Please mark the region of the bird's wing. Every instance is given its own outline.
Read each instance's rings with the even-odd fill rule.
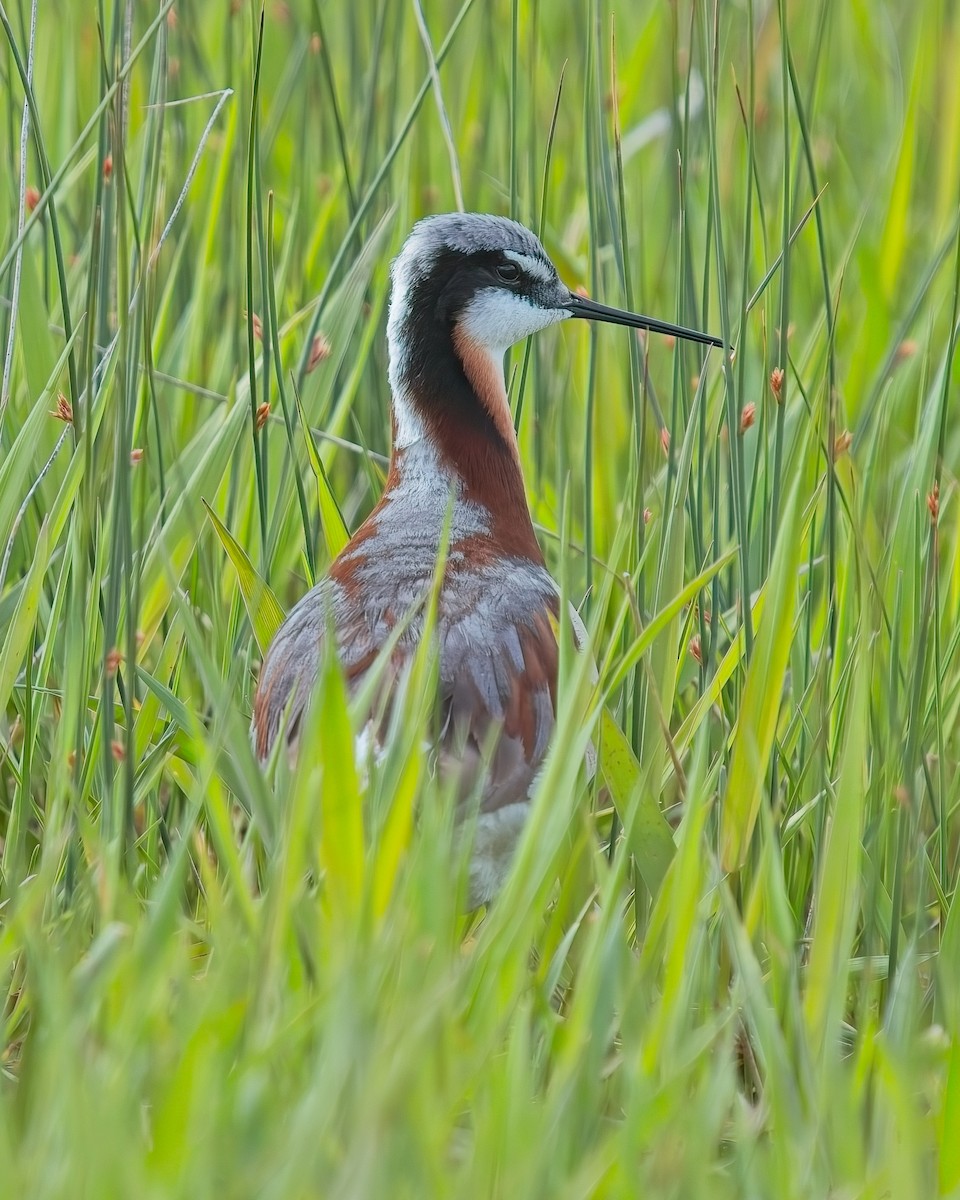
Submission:
[[[513,620],[505,617],[480,631],[473,617],[467,616],[448,627],[443,638],[440,663],[442,732],[439,748],[440,775],[457,774],[461,795],[470,793],[486,763],[487,769],[481,803],[482,811],[492,812],[526,798],[544,758],[555,718],[558,647],[555,631],[555,605],[550,597],[535,611]]]
[[[256,754],[263,761],[268,757],[278,733],[283,716],[289,703],[288,738],[292,739],[300,723],[319,669],[322,639],[325,627],[324,614],[330,601],[329,583],[325,578],[302,598],[287,616],[271,643],[263,660],[253,706],[251,734]]]
[[[554,595],[544,595],[538,606],[518,614],[467,611],[441,620],[438,767],[442,778],[457,777],[456,791],[462,796],[470,795],[485,770],[481,808],[490,812],[526,799],[542,763],[554,724],[558,659],[556,628],[558,604]],[[349,687],[357,683],[373,663],[391,632],[391,623],[352,607],[337,584],[325,578],[294,607],[265,655],[254,703],[251,732],[259,759],[267,759],[289,706],[286,730],[291,756],[297,752],[301,723],[321,666],[324,638],[331,621],[337,630],[339,656]],[[396,644],[384,683],[396,678],[416,646],[417,636],[413,629]]]
[[[286,734],[291,755],[296,756],[301,723],[321,668],[324,640],[329,627],[337,630],[338,652],[348,683],[358,678],[374,661],[389,631],[372,628],[355,606],[349,604],[341,588],[328,577],[318,582],[295,606],[279,629],[264,658],[254,702],[251,729],[255,751],[262,761],[268,757],[289,706]]]

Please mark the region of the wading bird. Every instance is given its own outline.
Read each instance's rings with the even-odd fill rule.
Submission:
[[[503,371],[505,350],[537,331],[571,317],[614,323],[722,346],[718,338],[596,303],[570,291],[534,234],[513,220],[483,214],[446,214],[424,218],[413,228],[393,266],[387,335],[394,439],[384,495],[323,578],[290,612],[264,658],[253,709],[252,734],[258,758],[266,760],[282,724],[293,755],[303,734],[303,720],[322,661],[322,638],[333,628],[347,685],[355,688],[399,623],[406,623],[391,656],[386,678],[395,680],[423,636],[422,602],[431,589],[444,536],[449,546],[437,600],[436,639],[439,661],[437,768],[443,779],[455,771],[460,795],[471,795],[485,770],[472,850],[468,901],[471,908],[492,900],[504,880],[554,724],[558,659],[559,590],[546,569],[529,513]],[[378,731],[368,726],[362,743],[376,746]],[[583,628],[572,611],[579,641]]]

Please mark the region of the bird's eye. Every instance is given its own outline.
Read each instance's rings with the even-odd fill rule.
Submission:
[[[517,282],[520,277],[520,269],[518,265],[514,263],[508,262],[497,266],[496,270],[499,278],[503,281],[509,283]]]

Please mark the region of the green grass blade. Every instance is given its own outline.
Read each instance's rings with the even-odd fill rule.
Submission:
[[[721,828],[721,860],[725,871],[737,871],[744,863],[756,821],[783,701],[783,692],[796,611],[797,579],[802,554],[801,511],[798,488],[794,487],[785,507],[779,536],[767,584],[768,592],[763,620],[754,648],[754,655],[748,667],[733,744],[728,782],[722,809]]]
[[[599,767],[618,812],[643,880],[652,896],[657,895],[675,853],[672,831],[658,805],[652,780],[643,773],[627,739],[608,710],[604,709],[600,716]]]
[[[271,588],[256,570],[246,553],[209,505],[203,500],[204,508],[236,572],[244,602],[261,653],[265,653],[284,619],[283,610]]]
[[[328,555],[331,561],[337,557],[349,540],[349,532],[331,487],[324,467],[316,447],[310,427],[305,415],[300,397],[297,395],[296,400],[300,424],[311,468],[316,479],[321,526]]]

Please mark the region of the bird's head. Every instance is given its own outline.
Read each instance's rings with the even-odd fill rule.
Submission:
[[[512,345],[535,332],[569,316],[570,290],[564,285],[538,238],[522,225],[507,218],[483,214],[448,214],[429,217],[416,224],[393,265],[389,329],[409,342],[424,341],[439,327],[448,335],[457,330],[492,353],[501,355]]]
[[[564,283],[538,238],[524,226],[505,217],[472,213],[448,213],[425,218],[415,225],[393,264],[388,330],[391,385],[400,410],[398,417],[399,444],[412,439],[415,431],[404,429],[402,397],[430,387],[434,364],[448,362],[451,347],[479,392],[487,386],[476,382],[495,364],[497,369],[507,349],[531,334],[573,316],[661,332],[711,345],[723,345],[720,339],[665,322],[602,305],[576,294]]]

